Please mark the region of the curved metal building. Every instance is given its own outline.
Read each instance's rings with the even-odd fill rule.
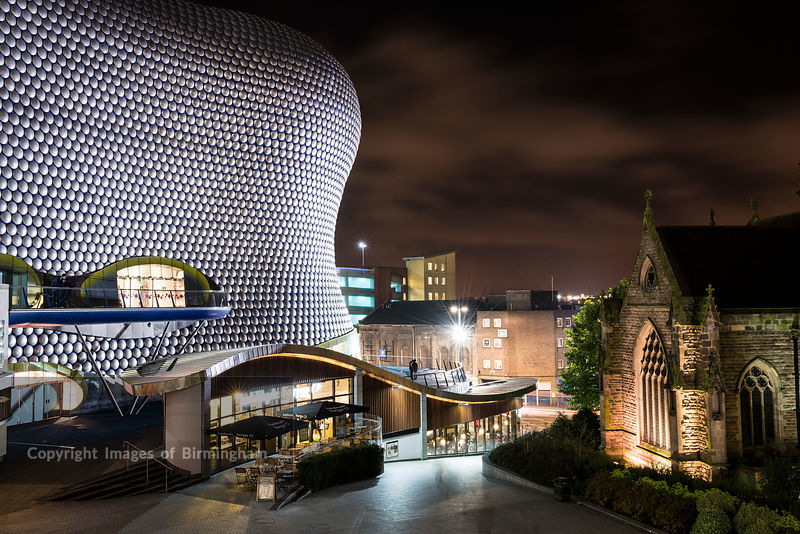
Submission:
[[[0,0],[0,254],[23,262],[38,273],[83,276],[130,258],[155,257],[187,264],[230,294],[232,311],[228,316],[198,330],[188,349],[194,351],[273,343],[320,344],[353,330],[335,277],[334,230],[341,196],[359,144],[361,121],[356,93],[346,72],[332,56],[307,37],[281,24],[240,13],[171,0]],[[10,332],[9,362],[47,361],[86,371],[90,369],[81,346],[71,334],[24,327]],[[145,362],[158,342],[153,339],[108,339],[95,342],[100,367],[109,374]],[[172,354],[187,341],[186,331],[176,331],[165,340],[161,353]]]

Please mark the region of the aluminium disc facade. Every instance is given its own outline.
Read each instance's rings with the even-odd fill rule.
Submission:
[[[156,256],[178,260],[199,270],[230,294],[233,309],[229,316],[199,330],[188,350],[210,350],[265,343],[319,344],[353,330],[335,277],[334,232],[340,199],[358,147],[361,122],[356,92],[341,65],[314,41],[284,25],[239,13],[170,0],[0,0],[0,252],[19,258],[37,270],[52,273],[88,274],[127,257]],[[47,360],[87,372],[90,365],[73,335],[36,329],[18,329],[11,331],[9,361]],[[110,374],[145,361],[157,344],[155,339],[121,340],[98,339],[95,343],[100,366]],[[187,340],[188,332],[179,330],[165,341],[162,353],[172,354]]]

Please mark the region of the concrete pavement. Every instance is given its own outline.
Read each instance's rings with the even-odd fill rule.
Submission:
[[[272,502],[255,502],[252,490],[237,488],[232,472],[222,473],[205,482],[177,493],[79,503],[43,503],[28,509],[0,517],[0,532],[16,533],[49,531],[66,532],[179,533],[230,532],[306,532],[347,533],[354,532],[429,533],[456,532],[496,533],[517,532],[557,534],[568,533],[627,534],[641,531],[576,504],[558,502],[551,496],[526,488],[484,478],[481,473],[481,457],[471,456],[386,464],[385,474],[376,479],[325,490],[276,511]]]

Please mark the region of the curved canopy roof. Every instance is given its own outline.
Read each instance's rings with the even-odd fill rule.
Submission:
[[[534,390],[537,382],[531,378],[519,378],[504,380],[473,386],[467,392],[459,393],[433,388],[398,375],[386,369],[338,352],[322,348],[296,345],[262,345],[258,346],[198,353],[177,357],[162,358],[123,372],[120,376],[127,391],[135,395],[148,395],[172,392],[197,385],[249,360],[265,357],[285,356],[319,360],[353,370],[359,369],[372,377],[413,392],[424,393],[431,397],[453,402],[491,402],[513,399]]]

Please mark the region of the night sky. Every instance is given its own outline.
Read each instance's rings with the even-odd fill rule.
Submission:
[[[471,12],[456,4],[435,10],[407,8],[400,5],[279,3],[209,0],[202,3],[240,10],[281,22],[305,33],[327,48],[347,69],[359,94],[363,122],[361,144],[340,208],[336,239],[338,265],[360,265],[359,239],[367,241],[367,265],[402,265],[401,258],[437,250],[457,249],[459,296],[478,296],[511,288],[549,289],[551,274],[560,293],[598,292],[630,274],[641,230],[644,189],[653,189],[656,224],[707,224],[712,207],[718,224],[743,224],[751,217],[750,198],[759,200],[761,217],[800,210],[797,162],[800,158],[800,25],[797,11],[774,4],[762,7],[732,2],[532,2],[521,5],[487,2]]]

